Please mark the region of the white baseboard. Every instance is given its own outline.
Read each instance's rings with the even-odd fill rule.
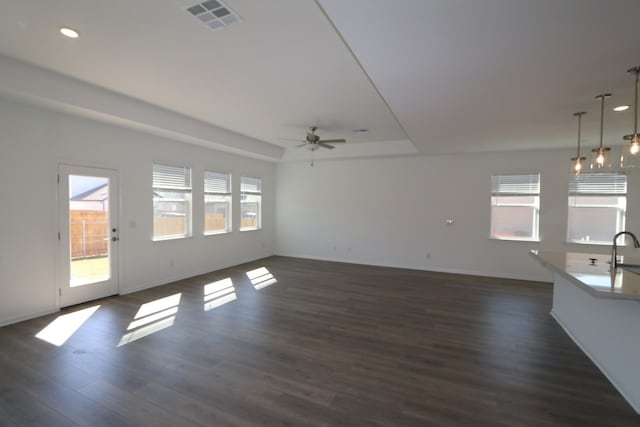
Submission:
[[[520,280],[535,281],[539,282],[552,283],[552,278],[539,276],[523,275],[516,275],[483,271],[460,269],[442,268],[429,266],[387,263],[365,260],[358,260],[336,257],[328,257],[280,252],[275,255],[297,258],[301,258],[325,261],[384,267],[407,269],[445,273],[466,275],[509,279]]]
[[[231,262],[212,266],[199,270],[187,272],[174,276],[163,278],[159,280],[140,284],[120,290],[120,295],[125,295],[148,289],[155,287],[164,285],[204,274],[213,272],[227,268],[258,260],[273,255],[271,254],[265,254],[267,255],[256,257],[248,257]]]
[[[120,295],[125,295],[167,284],[177,281],[223,269],[254,261],[274,255],[299,258],[345,263],[417,270],[456,274],[523,280],[549,282],[549,280],[538,277],[532,277],[525,275],[514,275],[495,273],[494,274],[481,271],[458,269],[437,268],[437,267],[384,263],[373,261],[356,260],[337,257],[323,257],[301,254],[276,253],[274,254],[264,254],[263,256],[243,258],[232,262],[210,266],[199,271],[191,271],[149,282],[137,284],[120,290]],[[59,311],[59,308],[52,308],[46,310],[4,319],[0,319],[0,326],[4,326],[22,321],[49,314]]]
[[[23,321],[32,319],[38,317],[51,314],[61,310],[58,308],[51,308],[49,309],[30,313],[14,317],[9,317],[4,319],[0,319],[0,327],[5,326]]]
[[[249,257],[237,260],[229,263],[216,265],[205,268],[200,271],[192,271],[171,277],[164,278],[156,281],[139,284],[133,287],[118,290],[120,295],[124,295],[159,286],[200,275],[258,260],[274,254],[264,254],[264,256],[253,257]],[[28,320],[61,311],[59,307],[52,307],[45,310],[33,312],[12,317],[0,318],[0,327]]]

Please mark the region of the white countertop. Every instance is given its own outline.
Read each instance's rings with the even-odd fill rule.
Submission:
[[[609,270],[610,255],[569,252],[552,252],[531,250],[530,254],[544,266],[553,272],[559,273],[596,297],[605,298],[636,299],[640,301],[640,275],[619,267],[613,276]],[[623,265],[640,266],[640,259],[630,259],[626,257],[619,257]],[[595,265],[591,262],[590,258],[596,258]]]

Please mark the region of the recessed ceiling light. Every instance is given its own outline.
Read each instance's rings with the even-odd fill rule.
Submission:
[[[627,105],[621,105],[614,108],[613,109],[613,110],[618,112],[627,110],[630,107]]]
[[[65,36],[70,38],[74,38],[74,39],[79,37],[79,33],[77,31],[67,27],[61,27],[59,30],[61,34],[62,34]]]

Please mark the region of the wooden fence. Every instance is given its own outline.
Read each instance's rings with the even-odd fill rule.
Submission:
[[[104,256],[108,254],[108,244],[109,234],[108,213],[100,211],[72,210],[70,213],[70,229],[71,251],[71,258],[74,259]]]
[[[154,218],[154,234],[160,236],[171,236],[184,235],[186,231],[185,217],[160,216]],[[205,212],[205,230],[210,232],[215,231],[225,231],[225,219],[223,214]]]
[[[242,218],[241,221],[241,228],[256,228],[257,226],[257,219],[255,218]]]
[[[219,231],[225,231],[226,226],[225,223],[225,218],[223,214],[215,213],[205,212],[205,228],[208,232]]]
[[[70,213],[70,227],[71,255],[72,259],[88,258],[107,255],[110,235],[107,212],[97,211],[73,210]],[[157,235],[182,235],[186,233],[184,217],[155,217],[154,222],[154,229]],[[205,213],[205,229],[209,231],[225,231],[225,215],[213,213]],[[257,222],[255,218],[241,218],[241,228],[255,227]]]
[[[186,226],[184,217],[154,217],[153,225],[154,235],[157,236],[172,236],[183,235],[187,232],[185,226]]]

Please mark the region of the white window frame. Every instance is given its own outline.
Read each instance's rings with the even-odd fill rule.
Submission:
[[[491,178],[492,185],[491,190],[491,200],[490,239],[496,240],[540,242],[540,228],[539,224],[540,210],[540,196],[541,180],[540,173],[531,173],[529,174],[509,174],[493,175]],[[493,229],[494,219],[494,208],[500,207],[523,207],[532,208],[532,224],[531,237],[507,236],[498,236]],[[499,197],[508,197],[515,198],[519,197],[534,198],[534,203],[499,203]]]
[[[204,193],[203,196],[204,212],[203,235],[215,235],[228,233],[232,231],[232,207],[233,203],[232,190],[232,175],[230,172],[226,172],[211,170],[205,170],[203,174]],[[225,217],[225,229],[208,231],[206,228],[206,214],[207,196],[222,196],[228,198],[228,205],[227,214]],[[215,175],[222,175],[226,176],[226,188],[223,188],[213,182]]]
[[[192,236],[192,221],[193,199],[192,194],[193,190],[192,185],[192,171],[190,167],[173,165],[160,163],[154,163],[152,169],[153,214],[152,219],[152,241],[160,241],[187,238]],[[186,195],[185,200],[185,218],[185,233],[170,235],[156,235],[155,224],[156,192],[166,192],[181,193]],[[179,201],[184,202],[181,198]],[[169,199],[164,201],[171,201]]]
[[[262,178],[244,175],[246,176],[241,176],[240,183],[240,205],[241,203],[240,212],[240,231],[260,230],[262,227]],[[256,227],[243,227],[242,224],[243,207],[244,199],[248,196],[259,197],[258,210],[256,214]],[[257,180],[258,185],[254,187],[251,183],[246,183],[245,180]]]
[[[611,173],[589,173],[570,176],[569,188],[566,239],[567,243],[575,244],[594,245],[612,245],[613,234],[609,240],[602,240],[570,239],[571,214],[572,208],[612,208],[616,209],[616,233],[624,230],[626,219],[626,211],[628,188],[628,180],[626,174],[618,172]],[[618,203],[605,205],[603,204],[592,204],[584,203],[580,205],[575,205],[575,197],[587,198],[592,197],[618,197]],[[626,244],[621,241],[621,245]]]

